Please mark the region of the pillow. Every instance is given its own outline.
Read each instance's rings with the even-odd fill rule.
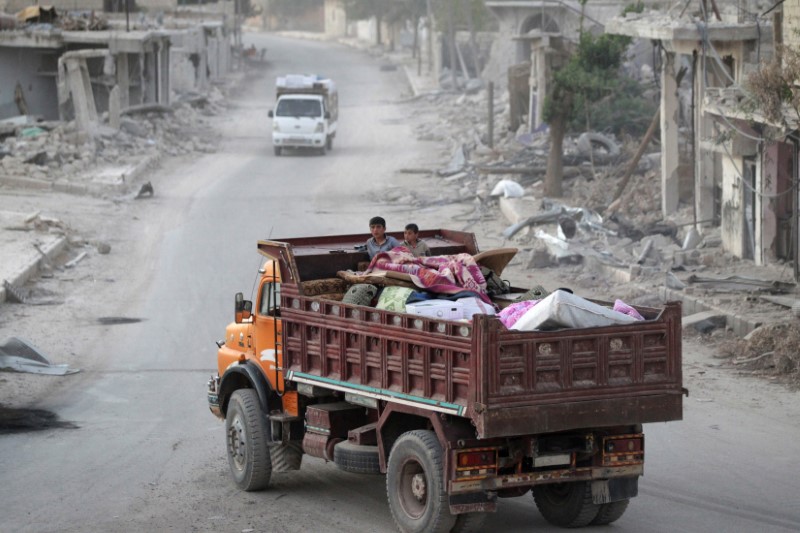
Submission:
[[[377,293],[378,289],[375,285],[367,284],[355,284],[348,289],[341,301],[346,304],[352,304],[365,306],[369,306]]]
[[[414,291],[413,289],[405,287],[395,286],[388,286],[383,289],[379,297],[376,308],[391,311],[402,312],[406,312],[406,303],[409,297]]]

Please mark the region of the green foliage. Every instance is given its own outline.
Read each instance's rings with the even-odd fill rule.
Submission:
[[[269,10],[271,14],[280,17],[293,17],[301,15],[305,13],[310,9],[322,6],[323,0],[270,0],[269,5]]]
[[[579,95],[576,98],[574,107],[576,111],[569,125],[571,131],[585,131],[588,122],[592,129],[612,132],[619,136],[626,134],[636,137],[641,136],[646,132],[659,103],[643,96],[643,88],[639,82],[624,75],[619,80],[616,90],[597,101],[591,102]]]
[[[586,107],[611,95],[617,94],[622,86],[622,80],[618,72],[626,50],[631,41],[631,37],[606,34],[595,36],[589,33],[582,33],[575,53],[564,67],[555,72],[553,76],[553,91],[545,102],[544,117],[545,121],[551,121],[555,114],[565,117],[568,122],[580,117],[585,120],[585,111]],[[569,94],[571,98],[564,98]],[[597,123],[592,127],[599,127]]]
[[[629,13],[642,13],[644,10],[644,2],[639,1],[634,4],[630,4],[625,7],[622,12],[622,16],[625,17]]]

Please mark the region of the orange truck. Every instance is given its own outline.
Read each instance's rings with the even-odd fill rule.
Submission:
[[[545,520],[562,527],[608,524],[620,518],[638,489],[638,480],[644,471],[645,441],[641,424],[682,419],[681,304],[668,302],[663,308],[635,307],[645,320],[629,324],[541,331],[510,331],[492,314],[474,314],[470,320],[425,316],[342,302],[348,284],[338,273],[361,270],[368,257],[361,247],[368,235],[343,235],[259,241],[257,250],[265,257],[253,303],[236,294],[234,319],[218,344],[218,373],[207,382],[210,411],[224,420],[227,454],[234,483],[245,492],[268,488],[272,472],[299,469],[304,454],[328,460],[347,472],[385,475],[389,508],[400,532],[478,532],[487,513],[496,511],[497,499],[531,494]],[[440,229],[419,232],[434,255],[478,254],[474,234]],[[508,297],[494,302],[499,306],[508,305]]]

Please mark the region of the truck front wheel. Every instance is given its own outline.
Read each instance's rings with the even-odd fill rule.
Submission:
[[[443,470],[443,453],[439,442],[434,432],[426,430],[416,430],[405,433],[398,438],[391,451],[387,466],[387,495],[391,513],[400,530],[405,533],[448,533],[455,524],[455,517],[450,514],[447,495],[444,487]]]
[[[266,488],[269,484],[272,471],[270,455],[267,440],[267,429],[265,419],[260,407],[256,391],[252,389],[240,389],[232,393],[226,416],[226,435],[228,458],[229,465],[236,485],[241,489],[247,491],[254,491]]]
[[[327,136],[326,141],[326,148],[329,152],[330,151],[333,149],[333,136]]]
[[[274,146],[274,155],[277,156],[281,156],[282,150],[283,149],[279,146]]]
[[[571,482],[534,486],[533,491],[533,497],[539,511],[547,521],[556,526],[571,528],[582,527],[588,525],[597,517],[600,505],[593,503],[590,482]]]

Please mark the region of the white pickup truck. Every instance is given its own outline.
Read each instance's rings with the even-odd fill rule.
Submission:
[[[338,108],[338,93],[332,80],[313,75],[288,75],[276,78],[276,102],[275,109],[268,112],[273,121],[272,137],[275,156],[280,156],[284,148],[311,148],[323,155],[333,148],[333,141],[337,130]]]

